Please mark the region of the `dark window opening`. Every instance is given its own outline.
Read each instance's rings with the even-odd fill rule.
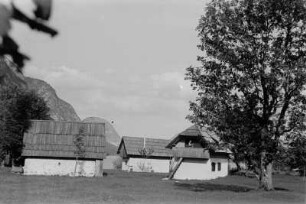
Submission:
[[[192,143],[193,144],[191,140],[185,140],[185,147],[192,147]]]
[[[215,171],[215,167],[216,165],[213,161],[211,165],[212,165],[212,171]]]
[[[218,171],[221,171],[221,163],[219,161],[218,166]]]

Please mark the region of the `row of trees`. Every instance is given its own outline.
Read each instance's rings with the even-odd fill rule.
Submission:
[[[190,109],[192,113],[188,117],[192,122],[202,126],[208,126],[220,135],[220,139],[230,147],[238,160],[244,160],[257,173],[259,181],[259,188],[273,190],[272,177],[273,163],[284,148],[293,154],[302,156],[303,160],[292,159],[292,161],[305,165],[305,154],[306,76],[306,0],[213,0],[208,5],[205,13],[201,18],[197,28],[201,42],[198,47],[204,54],[198,57],[201,66],[187,68],[186,79],[190,81],[193,89],[198,93],[196,100],[190,103]]]
[[[13,85],[0,85],[0,161],[3,160],[6,155],[10,155],[11,158],[13,158],[13,162],[18,161],[18,158],[20,158],[21,152],[23,145],[23,135],[26,130],[30,127],[30,119],[50,119],[49,110],[43,98],[39,97],[35,92],[22,89],[17,87]]]

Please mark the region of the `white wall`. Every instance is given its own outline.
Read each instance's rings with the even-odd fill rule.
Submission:
[[[122,170],[126,171],[141,172],[146,172],[165,173],[169,173],[169,169],[170,159],[154,159],[134,158],[130,158],[125,162],[124,160],[122,163]]]
[[[228,159],[214,158],[210,158],[212,159],[204,160],[198,160],[184,159],[180,166],[175,173],[173,178],[176,179],[184,180],[188,179],[193,180],[207,180],[214,179],[220,177],[224,177],[228,175]],[[212,161],[216,163],[215,170],[213,173],[211,166]],[[221,169],[222,170],[218,171],[218,162],[222,163],[221,164]]]
[[[52,159],[45,159],[27,158],[25,161],[24,170],[24,174],[27,175],[65,175],[74,176],[76,161],[74,160]],[[83,161],[78,161],[77,169],[76,170],[77,176],[85,176],[90,177],[95,175],[95,161],[85,161],[81,160]]]

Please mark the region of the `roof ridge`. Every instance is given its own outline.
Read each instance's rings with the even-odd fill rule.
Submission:
[[[32,121],[35,122],[48,122],[63,123],[72,123],[87,124],[107,124],[103,122],[91,122],[75,121],[63,121],[47,120],[41,120],[33,119],[35,120],[30,120],[32,123]]]
[[[161,140],[169,141],[170,139],[157,138],[149,137],[144,137],[130,136],[122,136],[122,140],[124,138],[131,138],[144,139],[145,138],[146,139]]]

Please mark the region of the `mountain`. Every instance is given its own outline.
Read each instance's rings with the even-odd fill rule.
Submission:
[[[47,105],[50,109],[50,115],[52,119],[62,121],[60,120],[73,121],[80,121],[80,119],[71,105],[58,97],[55,90],[47,83],[41,80],[28,77],[26,77],[20,73],[17,72],[13,64],[12,64],[7,60],[0,57],[0,84],[13,84],[21,88],[35,91],[39,95],[46,101]]]
[[[83,120],[83,122],[92,123],[105,123],[105,127],[106,141],[113,147],[118,147],[121,140],[121,138],[110,122],[103,118],[95,117],[88,117]]]
[[[81,121],[79,117],[72,106],[68,103],[58,97],[55,90],[47,83],[45,81],[29,77],[26,77],[20,73],[16,72],[16,70],[12,64],[0,57],[0,84],[13,84],[19,87],[26,89],[35,91],[39,95],[46,101],[47,105],[50,109],[50,115],[52,119],[59,121]],[[106,133],[106,139],[107,143],[105,149],[107,156],[104,160],[104,169],[111,169],[115,168],[113,164],[119,160],[120,160],[120,156],[116,155],[117,151],[121,138],[112,125],[112,124],[105,119],[96,117],[90,117],[83,120],[83,122],[98,123],[105,123]]]
[[[47,83],[46,82],[41,80],[28,77],[25,77],[25,80],[29,89],[34,91],[43,98],[44,98],[47,104],[47,105],[50,109],[50,114],[51,118],[57,121],[80,121],[79,117],[76,113],[73,107],[68,103],[58,97],[55,90]]]
[[[24,77],[22,74],[17,72],[15,67],[8,61],[5,59],[0,57],[0,84],[12,84],[22,88],[26,88],[27,87],[27,83],[25,82]]]

